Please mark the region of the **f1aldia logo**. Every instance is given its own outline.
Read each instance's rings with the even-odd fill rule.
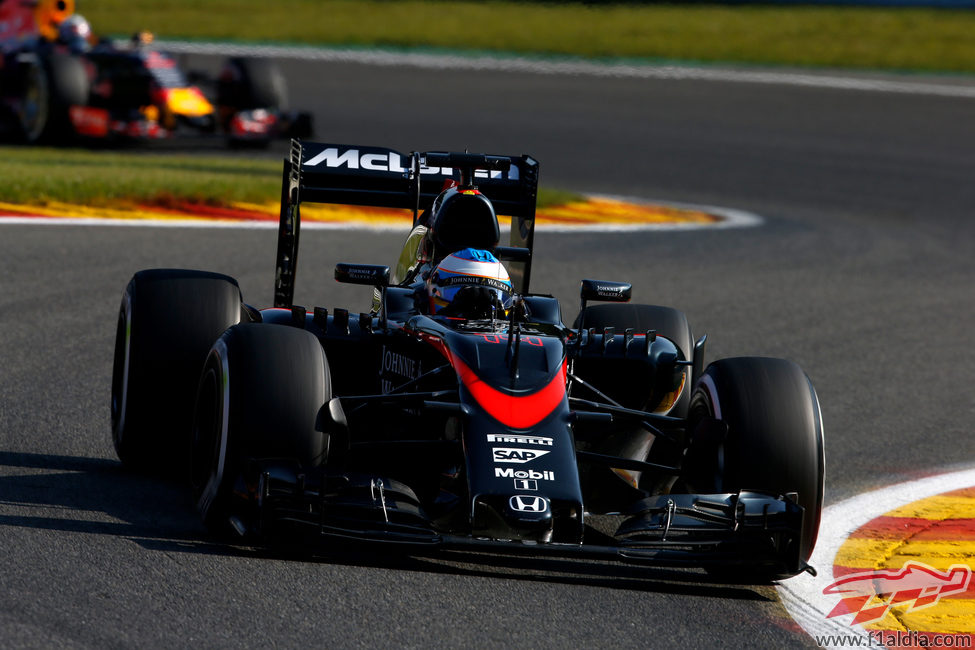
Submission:
[[[537,458],[549,453],[549,450],[536,450],[513,448],[492,448],[494,461],[496,463],[527,463]]]
[[[826,617],[830,618],[850,613],[856,614],[851,624],[866,624],[880,620],[890,609],[905,607],[905,613],[933,606],[944,596],[966,592],[972,576],[972,567],[959,564],[951,565],[946,572],[941,572],[928,565],[910,560],[900,570],[892,569],[862,572],[845,575],[823,589],[823,594],[840,596],[841,600]]]

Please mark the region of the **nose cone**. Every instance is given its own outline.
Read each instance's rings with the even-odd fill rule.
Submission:
[[[190,118],[207,116],[214,112],[214,107],[202,94],[197,88],[193,87],[169,89],[166,95],[166,106],[172,114]]]
[[[510,539],[547,542],[552,540],[554,519],[550,499],[542,496],[529,494],[517,494],[512,496],[492,495],[481,495],[475,501],[473,528],[474,535],[502,539]]]

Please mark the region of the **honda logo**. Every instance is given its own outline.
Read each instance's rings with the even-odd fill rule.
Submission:
[[[548,510],[548,503],[545,497],[524,495],[516,495],[509,498],[509,505],[514,511],[521,512],[543,513]]]

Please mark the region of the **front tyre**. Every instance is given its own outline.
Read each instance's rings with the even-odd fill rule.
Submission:
[[[267,58],[232,57],[226,61],[218,79],[217,88],[217,102],[219,106],[228,107],[235,111],[257,109],[282,110],[287,107],[287,90],[285,78],[274,61]]]
[[[118,457],[129,468],[178,475],[184,471],[189,453],[189,440],[196,386],[210,347],[225,329],[241,320],[242,308],[240,289],[234,279],[224,275],[190,270],[154,269],[137,272],[124,291],[118,317],[113,368],[111,411],[112,437]]]
[[[16,122],[20,137],[26,144],[33,144],[39,141],[44,133],[49,122],[51,107],[51,93],[48,75],[41,61],[34,55],[27,55],[21,65],[21,74],[22,86],[20,100],[15,110]]]
[[[330,374],[325,354],[318,339],[307,331],[281,325],[259,324],[241,324],[228,329],[210,349],[199,385],[194,419],[191,475],[198,506],[205,525],[212,534],[224,535],[233,530],[243,534],[252,530],[248,515],[252,511],[254,487],[245,475],[251,460],[278,459],[297,463],[304,469],[319,467],[327,457],[329,438],[323,409],[332,397]]]
[[[812,383],[797,364],[783,359],[743,357],[720,360],[709,365],[698,382],[691,399],[689,419],[692,439],[685,462],[685,481],[692,492],[704,493],[729,493],[741,490],[758,490],[779,496],[795,492],[804,511],[798,554],[802,565],[809,560],[817,539],[823,503],[824,475],[824,443],[822,419],[818,398]],[[778,579],[792,575],[773,572],[761,575],[743,572],[741,578]]]

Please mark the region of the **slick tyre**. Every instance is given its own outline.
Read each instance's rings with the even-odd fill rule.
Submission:
[[[585,328],[594,328],[598,331],[608,327],[613,327],[618,335],[631,327],[636,333],[644,333],[650,330],[655,330],[657,334],[670,340],[679,348],[685,360],[690,360],[693,349],[693,339],[690,327],[683,312],[670,307],[627,303],[628,304],[599,304],[586,307],[584,321],[582,312],[576,319],[574,327],[579,327],[581,321]],[[685,387],[670,411],[673,416],[683,416],[686,412],[690,399],[690,370],[685,370]],[[614,377],[606,377],[602,385],[611,386],[618,381],[626,381],[626,378]],[[642,408],[642,405],[632,404],[632,408]],[[597,382],[601,379],[595,378]]]
[[[156,269],[137,272],[124,291],[118,318],[113,369],[111,415],[113,441],[118,456],[125,466],[137,470],[178,476],[185,473],[189,456],[189,445],[196,388],[209,348],[225,329],[241,320],[242,306],[240,290],[235,280],[225,275],[187,270]]]
[[[35,55],[26,55],[20,65],[19,78],[21,83],[20,92],[20,100],[15,111],[17,131],[16,135],[19,139],[28,144],[33,144],[41,140],[49,121],[51,106],[51,93],[48,75],[40,60]]]
[[[220,106],[231,108],[236,111],[262,108],[272,110],[284,110],[287,106],[287,89],[285,79],[276,64],[271,59],[234,57],[226,61],[218,79],[217,102]]]
[[[765,491],[777,495],[795,492],[804,511],[799,551],[800,562],[807,563],[817,539],[823,503],[824,471],[824,443],[822,417],[817,395],[809,379],[797,364],[783,359],[742,357],[719,360],[709,365],[696,385],[691,401],[689,419],[692,440],[685,464],[690,489],[702,493],[729,493],[744,489]],[[791,573],[743,571],[737,577],[766,580],[788,577]],[[724,425],[715,427],[715,420]]]
[[[55,103],[65,108],[74,105],[86,105],[89,99],[90,83],[84,64],[79,57],[71,54],[55,52],[46,60],[51,84],[52,94]]]
[[[253,511],[255,504],[245,496],[257,487],[248,483],[257,478],[247,471],[252,460],[272,458],[296,462],[304,469],[315,468],[325,461],[328,452],[327,405],[332,396],[329,367],[320,341],[307,331],[283,325],[259,324],[241,324],[228,329],[215,343],[209,353],[199,384],[194,418],[191,475],[198,507],[204,523],[211,534],[223,537],[234,531],[243,534],[254,529]]]
[[[90,83],[84,64],[79,57],[68,53],[54,52],[44,61],[48,87],[48,102],[46,121],[39,139],[52,142],[62,143],[74,135],[70,114],[71,107],[88,105]]]

